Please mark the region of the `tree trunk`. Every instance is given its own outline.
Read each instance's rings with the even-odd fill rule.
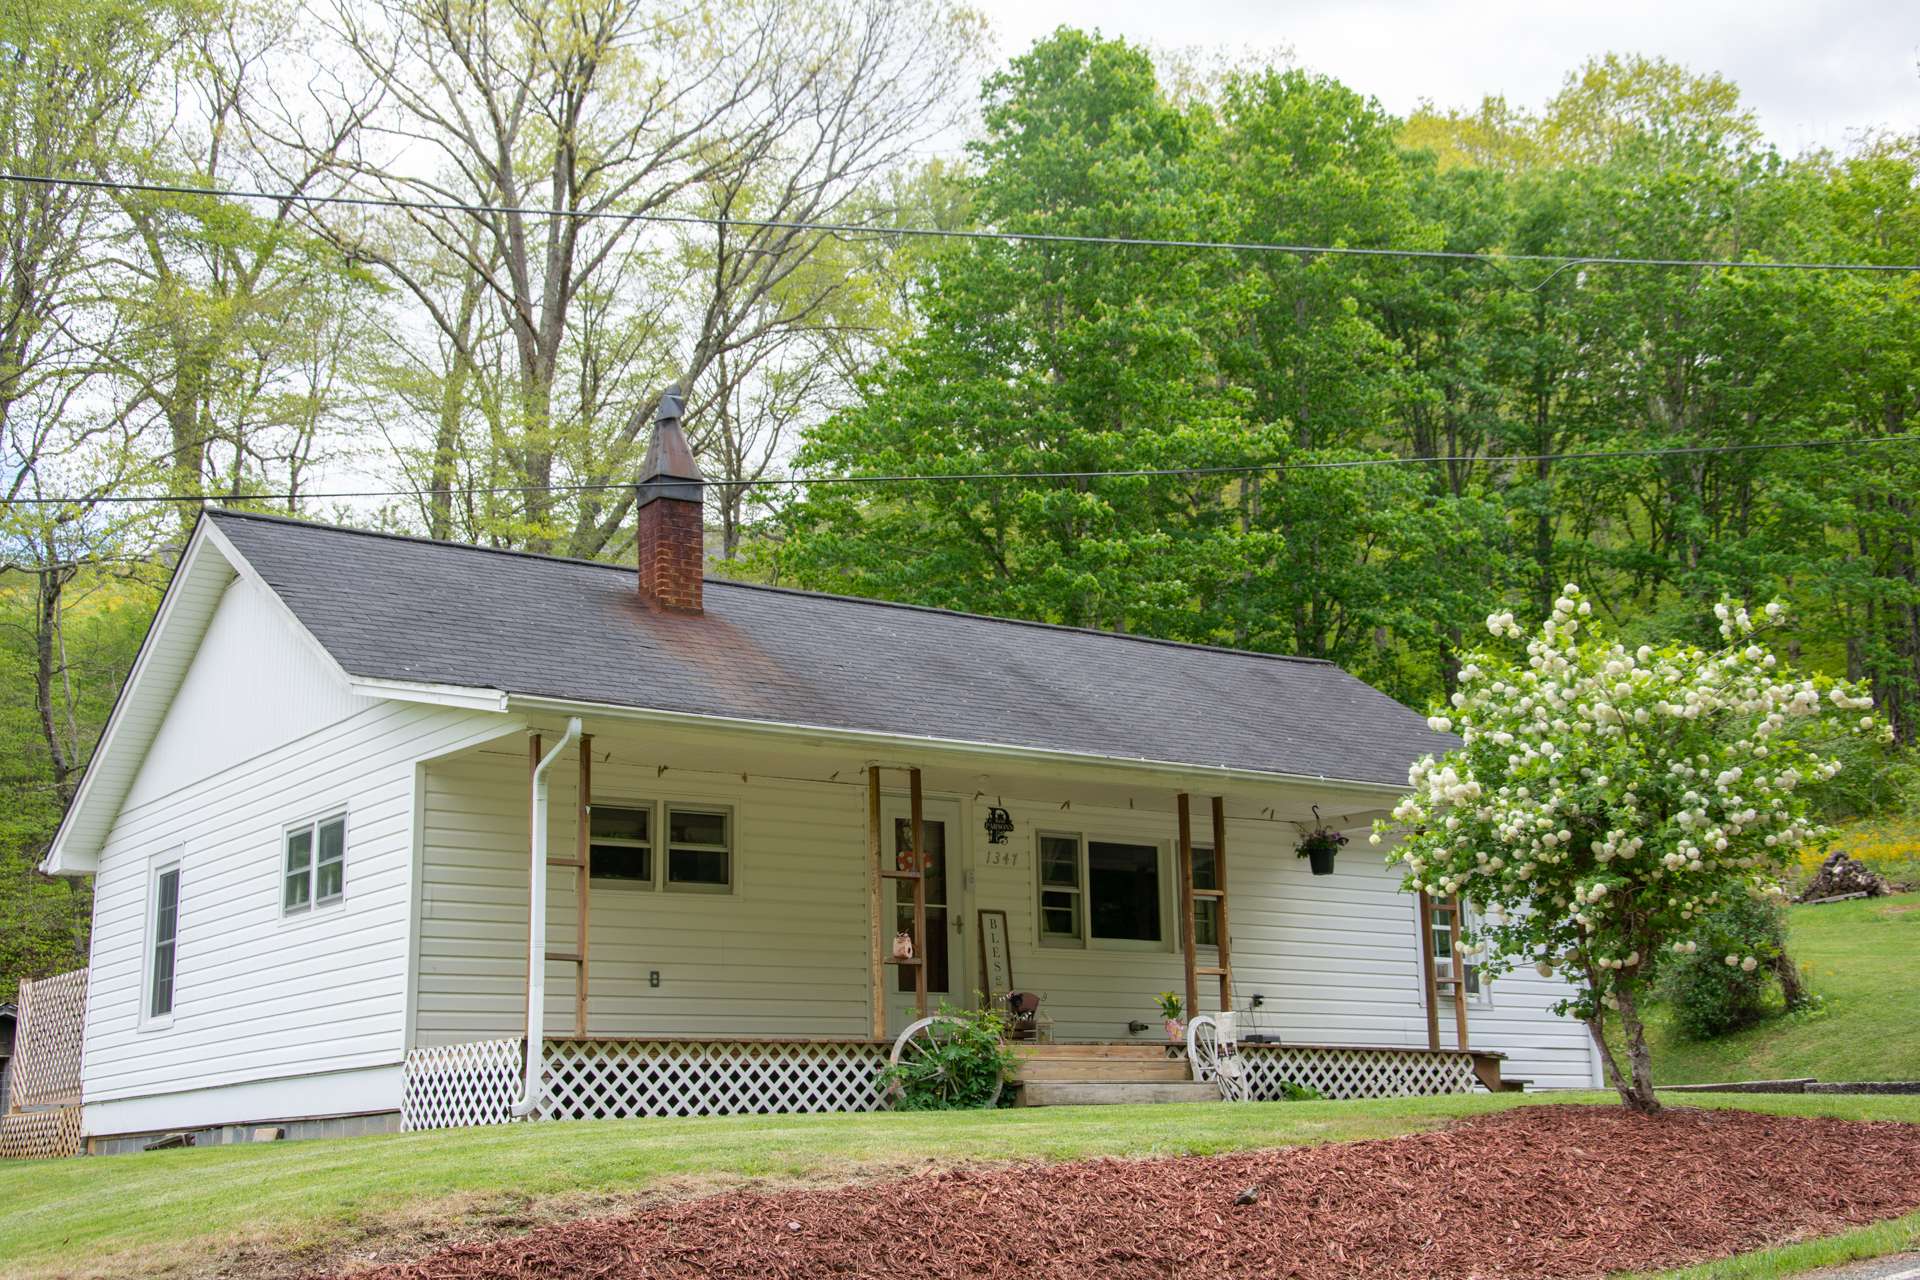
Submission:
[[[1805,1007],[1809,997],[1796,965],[1791,956],[1784,950],[1780,950],[1770,962],[1774,975],[1780,984],[1787,1008],[1791,1010]]]
[[[1645,1038],[1645,1028],[1639,1014],[1631,980],[1620,978],[1615,981],[1613,992],[1616,999],[1626,1040],[1631,1072],[1631,1080],[1623,1080],[1616,1068],[1609,1072],[1624,1105],[1644,1115],[1658,1114],[1662,1109],[1653,1087],[1651,1068],[1651,1054]]]
[[[40,726],[48,752],[51,777],[63,807],[70,803],[78,784],[79,772],[60,732],[55,685],[60,666],[55,655],[65,588],[74,575],[74,569],[53,560],[49,546],[49,562],[37,572],[35,645],[36,657],[36,709]]]

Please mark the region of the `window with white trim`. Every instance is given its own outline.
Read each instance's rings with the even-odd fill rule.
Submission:
[[[1463,966],[1466,990],[1469,1000],[1479,1001],[1484,995],[1480,967],[1463,956],[1456,956],[1453,951],[1452,925],[1454,907],[1450,901],[1433,901],[1429,915],[1429,934],[1436,979],[1449,980],[1455,976],[1455,963]],[[1462,922],[1463,930],[1473,926],[1473,913],[1469,907]],[[1441,989],[1442,998],[1451,998],[1456,988],[1448,986]]]
[[[1041,833],[1037,836],[1039,847],[1039,932],[1041,942],[1059,945],[1082,945],[1084,941],[1080,841],[1079,836]]]
[[[314,908],[337,904],[343,899],[347,814],[339,813],[286,828],[283,834],[282,908],[285,915],[299,914]]]
[[[1084,946],[1090,943],[1120,947],[1160,947],[1164,942],[1163,849],[1159,845],[1117,840],[1086,838],[1078,834],[1044,833],[1038,834],[1038,908],[1040,941],[1047,945]]]
[[[733,887],[732,812],[725,808],[669,804],[666,808],[666,852],[664,870],[664,888],[675,891],[730,893]]]
[[[163,1021],[171,1018],[174,1005],[180,898],[180,864],[176,861],[156,867],[153,875],[150,926],[149,977],[146,1018]]]
[[[654,808],[650,805],[619,806],[594,804],[589,809],[590,832],[589,851],[591,879],[647,889],[654,888]]]
[[[1196,897],[1194,901],[1194,933],[1196,946],[1217,947],[1219,943],[1219,927],[1220,899],[1212,897]],[[1219,885],[1216,859],[1212,846],[1192,845],[1193,887],[1197,890],[1217,890]]]

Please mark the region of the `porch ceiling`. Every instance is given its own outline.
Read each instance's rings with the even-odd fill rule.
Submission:
[[[1395,798],[1387,789],[1280,779],[1268,781],[1155,766],[1141,762],[998,760],[982,752],[956,753],[932,742],[922,750],[876,755],[859,744],[793,735],[774,740],[750,731],[697,725],[669,726],[583,716],[584,731],[592,736],[595,763],[717,778],[795,780],[863,788],[868,764],[921,768],[924,789],[930,794],[1120,809],[1173,814],[1178,793],[1224,796],[1228,817],[1247,820],[1309,821],[1317,804],[1324,820],[1344,820],[1348,827],[1365,826],[1388,809]],[[527,758],[521,739],[507,736],[472,750],[473,756]],[[534,728],[557,738],[564,724],[533,719]],[[885,778],[891,791],[898,778]]]

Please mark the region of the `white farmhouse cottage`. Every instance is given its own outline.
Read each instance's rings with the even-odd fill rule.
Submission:
[[[894,1035],[931,1005],[1037,994],[1039,1013],[1029,1101],[1049,1083],[1173,1078],[1155,994],[1186,991],[1204,1012],[1232,1002],[1256,1097],[1294,1079],[1335,1096],[1484,1087],[1597,1085],[1584,1027],[1549,1011],[1564,989],[1526,973],[1483,983],[1452,959],[1449,907],[1424,909],[1361,837],[1318,876],[1294,845],[1318,819],[1359,834],[1394,802],[1414,758],[1447,744],[1414,713],[1330,664],[701,578],[700,479],[668,397],[640,486],[639,570],[215,510],[201,518],[45,869],[97,881],[80,1084],[83,1134],[96,1151],[185,1131],[207,1141],[549,1117],[869,1108],[886,1102],[874,1081]]]

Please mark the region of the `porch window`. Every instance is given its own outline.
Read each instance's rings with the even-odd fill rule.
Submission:
[[[1196,946],[1217,947],[1219,942],[1219,914],[1220,900],[1216,898],[1195,898],[1194,903],[1194,933]],[[1193,887],[1198,890],[1215,890],[1219,888],[1217,868],[1213,847],[1196,845],[1192,847]]]
[[[170,1019],[173,1009],[178,927],[180,868],[178,863],[156,869],[153,892],[148,1018],[159,1020]]]
[[[1162,850],[1158,845],[1090,839],[1074,834],[1039,834],[1038,909],[1040,942],[1051,945],[1084,946],[1090,941],[1123,945],[1139,944],[1156,945],[1164,941],[1161,868]]]
[[[1160,850],[1155,846],[1090,840],[1087,844],[1087,856],[1091,933],[1095,939],[1152,943],[1161,941]]]
[[[650,806],[620,807],[595,804],[589,810],[590,836],[589,853],[591,878],[650,889],[654,886],[653,831],[653,810]]]
[[[295,914],[311,908],[335,904],[343,899],[346,814],[335,815],[284,829],[283,914]]]
[[[1039,908],[1040,938],[1043,943],[1079,945],[1083,942],[1082,917],[1081,842],[1077,835],[1051,835],[1042,833],[1039,837]]]
[[[1482,995],[1480,967],[1454,955],[1452,949],[1451,927],[1454,908],[1451,903],[1435,901],[1430,907],[1430,944],[1433,949],[1435,976],[1440,979],[1450,979],[1455,976],[1455,963],[1463,965],[1467,996],[1472,999]],[[1462,925],[1463,929],[1471,927],[1474,915],[1469,908]],[[1450,995],[1453,989],[1448,987],[1446,994]]]
[[[731,812],[724,809],[669,806],[667,810],[668,841],[665,882],[667,889],[687,891],[726,893],[732,890]]]

